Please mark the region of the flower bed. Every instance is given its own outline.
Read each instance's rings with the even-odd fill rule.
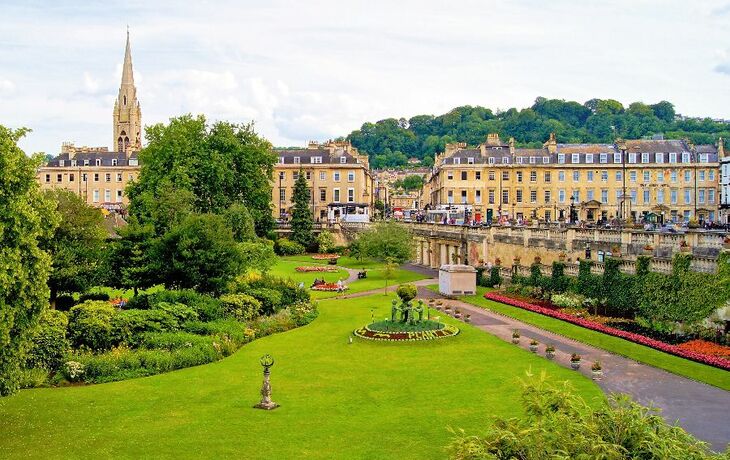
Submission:
[[[557,311],[541,307],[525,301],[513,299],[504,295],[492,292],[489,292],[484,295],[485,298],[517,307],[555,318],[593,330],[628,340],[635,343],[646,346],[671,354],[726,370],[730,370],[730,359],[726,359],[704,353],[684,349],[676,345],[672,345],[637,334],[631,333],[607,326],[585,319],[576,317]]]
[[[335,283],[326,283],[317,285],[311,287],[312,290],[318,291],[335,292],[347,290],[349,288],[346,286],[339,286]]]
[[[299,266],[294,269],[298,272],[337,272],[339,268],[330,266]]]
[[[730,359],[730,347],[699,339],[695,340],[692,340],[679,345],[678,348],[697,353],[715,356],[726,359]]]
[[[313,259],[316,260],[326,260],[337,259],[341,256],[337,254],[316,254],[310,257]]]
[[[444,325],[442,329],[423,331],[399,332],[385,332],[370,330],[367,325],[353,331],[355,336],[368,340],[385,341],[419,341],[432,340],[456,336],[460,331],[457,327],[450,325]]]

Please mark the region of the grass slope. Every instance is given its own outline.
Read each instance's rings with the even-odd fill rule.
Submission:
[[[492,416],[520,416],[518,379],[531,369],[535,373],[545,370],[554,380],[570,380],[581,394],[595,402],[604,398],[592,381],[464,324],[458,337],[434,342],[402,344],[359,341],[348,345],[347,339],[353,329],[370,321],[372,307],[377,308],[375,318],[389,315],[389,298],[377,295],[353,299],[322,300],[320,317],[306,327],[254,341],[229,358],[215,363],[146,378],[93,386],[25,390],[0,402],[0,458],[220,458],[417,459],[444,458],[443,446],[449,442],[448,426],[480,432]],[[277,359],[272,371],[273,399],[283,406],[272,412],[251,409],[259,398],[262,371],[257,358],[269,352]]]
[[[516,307],[485,299],[482,295],[491,289],[479,287],[475,296],[463,296],[460,300],[473,304],[564,336],[629,358],[670,372],[713,385],[726,390],[730,390],[730,372],[672,355],[616,337],[604,334]],[[437,290],[437,285],[428,287]]]

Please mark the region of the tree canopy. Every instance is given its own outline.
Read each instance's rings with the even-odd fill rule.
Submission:
[[[424,165],[431,166],[435,153],[444,151],[445,144],[452,142],[464,142],[473,147],[484,141],[488,133],[497,133],[505,139],[513,136],[517,145],[523,147],[539,147],[548,139],[551,132],[555,133],[559,142],[574,143],[594,143],[613,142],[616,137],[634,139],[661,133],[669,139],[687,138],[697,144],[713,144],[721,137],[730,143],[730,123],[715,122],[710,119],[686,119],[676,117],[674,106],[666,100],[655,104],[633,103],[626,108],[618,101],[611,99],[592,99],[583,103],[538,97],[531,107],[519,110],[515,108],[494,112],[490,109],[478,106],[461,106],[439,116],[417,115],[407,120],[390,118],[373,123],[367,122],[346,137],[353,145],[370,156],[373,168],[405,166],[408,158],[413,157],[424,160]]]
[[[314,240],[313,229],[313,220],[312,211],[310,205],[310,191],[308,190],[306,178],[303,172],[300,168],[299,174],[294,186],[293,195],[293,203],[291,225],[292,234],[291,235],[291,240],[296,242],[307,248],[311,246]]]
[[[30,343],[34,329],[41,314],[48,307],[49,291],[47,282],[51,267],[51,258],[40,246],[40,242],[49,239],[58,223],[58,216],[51,201],[42,194],[36,179],[36,169],[41,163],[42,157],[28,158],[16,143],[27,131],[22,129],[13,131],[0,125],[0,206],[0,395],[7,395],[19,389],[20,367]]]
[[[413,255],[414,247],[413,238],[408,228],[401,224],[394,222],[382,222],[376,224],[366,231],[360,234],[357,240],[357,251],[366,256],[383,261],[392,261],[400,264],[409,261]]]

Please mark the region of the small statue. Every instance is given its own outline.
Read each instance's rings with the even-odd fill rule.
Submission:
[[[419,318],[418,316],[418,321],[419,323],[423,321],[424,305],[422,300],[419,300],[418,302],[418,306],[416,310],[418,312]]]
[[[398,310],[399,310],[397,306],[397,300],[393,298],[392,303],[391,316],[391,320],[392,322],[396,322],[396,318]]]

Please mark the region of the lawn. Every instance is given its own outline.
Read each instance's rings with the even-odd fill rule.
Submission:
[[[453,338],[421,343],[346,342],[352,330],[370,321],[373,306],[376,319],[389,315],[389,297],[375,295],[353,299],[333,299],[320,301],[321,316],[308,326],[254,341],[230,357],[216,363],[145,378],[100,385],[26,390],[0,401],[0,458],[213,458],[230,457],[252,459],[336,458],[353,459],[441,459],[451,436],[446,427],[463,428],[471,432],[481,432],[492,416],[521,416],[517,379],[530,369],[534,374],[544,370],[552,380],[570,380],[579,393],[595,402],[604,399],[597,385],[580,375],[462,323],[462,334]],[[251,408],[258,400],[262,371],[257,358],[268,352],[277,360],[272,370],[273,399],[282,406],[271,413]]]
[[[322,273],[316,272],[304,273],[296,272],[295,267],[300,266],[326,265],[314,260],[309,256],[291,256],[281,258],[269,273],[286,278],[291,278],[297,282],[303,282],[308,289],[315,278],[323,278],[328,282],[336,282],[340,278],[346,280],[349,275],[345,269],[335,273]],[[384,264],[369,260],[364,263],[367,274],[367,278],[349,283],[347,293],[354,293],[384,288],[385,284],[383,269]],[[394,271],[393,279],[388,280],[389,285],[411,282],[427,278],[423,275],[399,268]],[[320,292],[309,290],[313,299],[331,298],[339,294],[335,292]],[[338,262],[337,266],[360,269],[363,267],[355,267],[349,264],[354,259],[342,257]],[[345,261],[348,265],[339,263]]]
[[[666,370],[670,372],[713,385],[730,391],[730,372],[672,355],[616,337],[604,334],[516,307],[485,299],[482,295],[490,289],[480,287],[477,291],[477,295],[460,297],[464,301],[479,306],[541,328],[602,349],[630,358],[634,360]]]

